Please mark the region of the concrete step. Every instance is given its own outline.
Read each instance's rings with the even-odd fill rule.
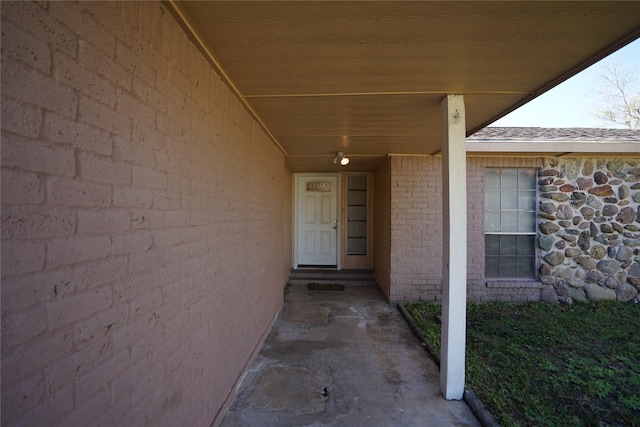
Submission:
[[[325,269],[311,269],[305,268],[303,269],[291,270],[289,276],[288,284],[295,285],[305,285],[310,283],[333,284],[338,284],[346,286],[377,286],[375,274],[372,270],[347,270]]]

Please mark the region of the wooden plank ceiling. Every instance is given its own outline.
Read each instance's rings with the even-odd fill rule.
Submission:
[[[373,170],[387,154],[433,155],[440,151],[440,101],[445,94],[461,94],[465,97],[468,133],[473,133],[640,36],[640,2],[479,1],[463,2],[420,1],[326,2],[293,1],[285,2],[256,2],[178,1],[170,0],[167,4],[235,91],[238,97],[259,120],[284,152],[286,165],[294,172],[339,170],[332,162],[335,152],[343,151],[353,160],[346,170]]]

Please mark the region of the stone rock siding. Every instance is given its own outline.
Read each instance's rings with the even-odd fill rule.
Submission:
[[[539,196],[538,229],[539,263],[539,277],[542,284],[541,300],[551,303],[565,303],[607,300],[629,301],[637,298],[640,287],[640,160],[634,159],[549,158],[544,160],[543,165],[538,174]]]

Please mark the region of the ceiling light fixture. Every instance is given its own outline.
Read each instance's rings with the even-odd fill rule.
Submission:
[[[349,164],[350,160],[348,157],[344,156],[343,152],[336,152],[336,154],[334,157],[333,163],[336,164],[338,163],[339,160],[340,165],[345,166]]]

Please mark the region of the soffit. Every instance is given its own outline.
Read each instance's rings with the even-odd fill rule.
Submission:
[[[640,2],[484,2],[385,2],[260,2],[172,1],[168,4],[250,111],[256,116],[284,152],[286,165],[293,171],[335,171],[332,161],[335,151],[343,151],[353,159],[349,170],[373,170],[387,154],[433,155],[440,151],[440,100],[448,93],[462,94],[465,98],[467,132],[471,133],[511,111],[637,37],[640,33]]]

